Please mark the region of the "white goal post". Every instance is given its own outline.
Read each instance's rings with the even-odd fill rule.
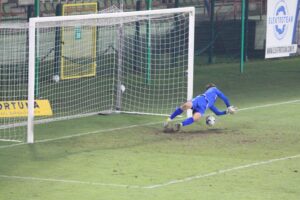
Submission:
[[[192,99],[193,94],[194,37],[195,15],[194,7],[182,8],[128,12],[67,16],[31,18],[29,22],[28,45],[28,100],[28,109],[27,122],[16,125],[10,125],[0,124],[0,139],[2,129],[20,126],[27,126],[27,137],[23,139],[29,143],[34,143],[34,124],[45,123],[60,120],[70,119],[93,115],[103,112],[110,112],[158,115],[168,115],[178,106],[186,100]],[[40,116],[36,112],[36,106],[41,110]]]

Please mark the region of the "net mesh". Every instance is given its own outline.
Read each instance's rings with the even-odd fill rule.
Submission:
[[[35,100],[49,100],[53,115],[35,116],[35,123],[41,123],[65,119],[69,119],[92,115],[101,112],[123,112],[161,115],[168,114],[176,107],[187,99],[189,26],[189,12],[182,13],[121,17],[102,17],[101,13],[97,19],[83,19],[68,21],[53,21],[36,23],[35,74]],[[1,29],[0,42],[3,47],[0,51],[1,57],[6,58],[1,61],[1,101],[18,101],[25,104],[28,97],[28,25],[18,28],[13,25],[6,25],[11,28]],[[0,117],[0,138],[14,140],[25,140],[27,116]]]
[[[39,49],[40,55],[49,55],[40,62],[38,78],[38,97],[49,99],[56,117],[75,116],[83,114],[116,109],[121,111],[160,114],[168,114],[171,108],[186,100],[187,92],[188,38],[188,13],[173,15],[161,15],[153,17],[138,17],[98,19],[56,22],[38,23],[37,27],[39,31]],[[51,49],[57,49],[50,55],[46,54]],[[121,85],[125,86],[125,91],[120,91]],[[59,75],[59,81],[54,79]]]
[[[0,27],[0,76],[0,140],[22,141],[26,132],[26,127],[22,126],[26,123],[27,117],[26,109],[27,105],[24,101],[28,98],[27,94],[28,70],[27,58],[28,54],[28,45],[27,40],[28,32],[28,28],[27,24],[2,24]],[[12,115],[19,115],[19,117],[12,117]]]

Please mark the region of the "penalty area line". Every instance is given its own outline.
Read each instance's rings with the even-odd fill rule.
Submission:
[[[300,158],[300,154],[292,156],[278,158],[262,161],[234,167],[226,169],[222,169],[214,172],[192,176],[181,179],[172,180],[164,183],[153,185],[151,185],[143,187],[143,188],[148,189],[152,189],[159,188],[167,186],[191,181],[208,177],[216,176],[222,174],[228,173],[229,172],[236,171],[244,169],[251,168],[257,166],[265,165],[280,161],[283,161],[291,159]]]

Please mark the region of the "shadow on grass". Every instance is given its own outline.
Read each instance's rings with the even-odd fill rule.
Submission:
[[[226,129],[216,128],[211,128],[203,130],[184,130],[176,131],[174,128],[170,127],[172,128],[167,128],[163,129],[163,133],[170,134],[179,134],[192,135],[196,135],[200,134],[198,135],[213,134],[222,134],[226,133],[231,130]]]

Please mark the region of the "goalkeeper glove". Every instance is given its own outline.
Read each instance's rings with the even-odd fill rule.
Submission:
[[[228,113],[231,114],[235,114],[237,110],[237,108],[233,106],[229,106],[226,111],[227,115]]]

